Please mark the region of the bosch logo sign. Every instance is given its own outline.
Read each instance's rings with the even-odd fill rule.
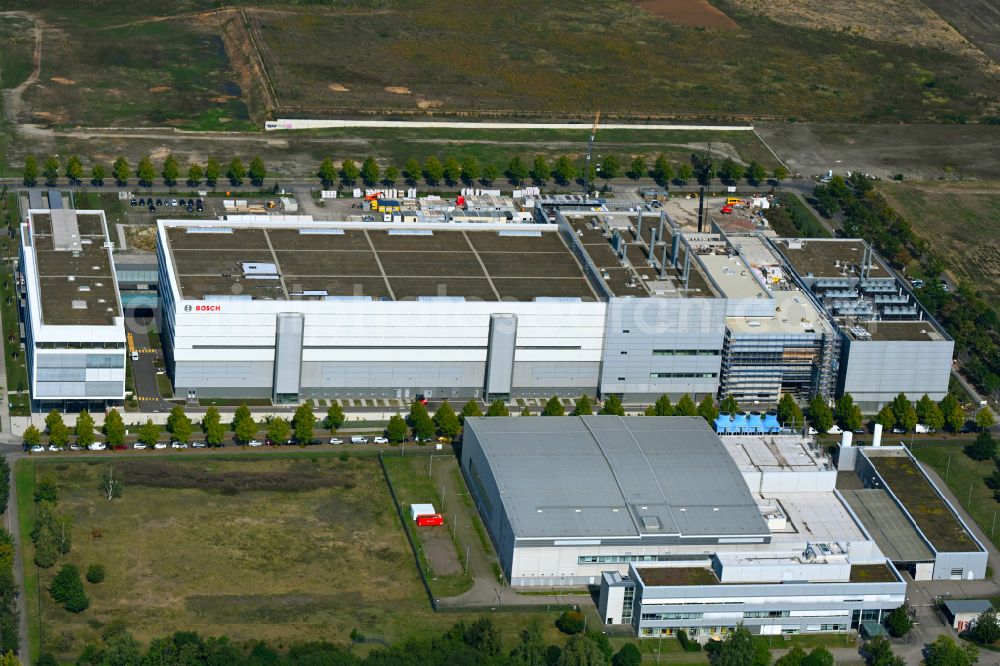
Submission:
[[[184,310],[185,312],[189,312],[193,311],[198,312],[221,312],[221,305],[185,305]]]

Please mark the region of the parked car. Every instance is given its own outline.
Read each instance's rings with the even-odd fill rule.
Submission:
[[[78,446],[80,445],[74,443],[69,446],[70,450],[75,451],[82,451],[84,447]]]
[[[351,436],[351,444],[367,444],[368,442],[367,437],[361,436]]]
[[[172,199],[171,202],[171,206],[177,206],[178,204],[178,200],[176,199]]]
[[[330,445],[338,445],[343,444],[343,440],[340,438],[334,437],[329,440]]]
[[[137,442],[133,444],[133,449],[140,450],[144,450],[147,448],[146,444],[145,444],[141,442]]]
[[[154,449],[159,450],[166,449],[167,447],[166,443],[165,442],[161,442],[157,441],[153,446]]]
[[[906,430],[902,428],[893,428],[892,431],[893,434],[905,434]]]
[[[171,448],[178,449],[187,449],[189,445],[185,442],[175,441],[171,441]]]
[[[138,205],[138,204],[137,200],[133,198],[130,202],[130,205],[134,207]]]
[[[88,450],[95,451],[103,451],[106,449],[106,445],[101,442],[95,442],[87,446]]]
[[[377,436],[373,438],[373,443],[378,444],[387,444],[390,442],[389,441],[386,437],[382,436]]]
[[[139,199],[138,204],[139,206],[144,207],[147,205],[146,202],[147,201],[143,198],[141,199]]]
[[[46,448],[40,445],[35,445],[30,448],[31,453],[38,453],[45,452]]]
[[[151,202],[148,207],[149,212],[155,212],[156,208]]]
[[[838,435],[838,434],[842,434],[843,430],[837,425],[836,424],[831,427],[831,428],[827,430],[827,434]]]
[[[190,445],[194,448],[207,448],[207,446],[205,442],[199,441],[195,441]]]
[[[262,446],[262,442],[257,440],[251,440],[246,443],[246,445],[252,447],[260,447]]]
[[[810,426],[808,429],[808,434],[811,435],[817,435],[818,431],[814,428]]]

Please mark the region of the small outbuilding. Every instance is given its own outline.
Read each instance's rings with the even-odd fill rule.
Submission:
[[[437,513],[433,504],[427,503],[415,503],[410,505],[411,511],[411,520],[416,521],[419,516],[432,515]]]
[[[946,614],[953,628],[960,633],[969,629],[973,626],[976,620],[981,613],[992,608],[991,602],[987,600],[970,599],[972,600],[946,600],[943,605]]]

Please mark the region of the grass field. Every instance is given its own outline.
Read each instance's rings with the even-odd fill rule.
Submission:
[[[880,189],[895,209],[910,221],[918,235],[929,240],[934,249],[954,276],[975,285],[994,303],[1000,302],[1000,183],[975,181],[928,182],[880,183]]]
[[[55,462],[20,460],[16,471],[27,562],[31,563],[30,523],[35,511],[31,498],[36,476],[53,474],[59,491],[59,509],[74,516],[73,550],[49,571],[29,567],[25,589],[32,629],[41,648],[70,659],[110,621],[122,619],[141,642],[182,628],[208,635],[226,635],[239,642],[265,638],[281,648],[294,641],[323,640],[346,643],[351,629],[392,642],[421,631],[442,629],[463,618],[456,614],[435,614],[430,608],[376,460],[372,457],[307,454],[161,460],[153,457],[116,463],[126,479],[123,498],[109,502],[99,492],[99,475],[106,462],[90,459]],[[44,589],[64,561],[86,568],[90,563],[103,562],[109,574],[101,585],[87,585],[91,608],[76,616],[51,602]],[[492,616],[509,641],[529,622],[539,622],[553,641],[555,613],[501,613]]]
[[[996,468],[992,461],[975,461],[966,456],[961,447],[955,446],[919,447],[913,452],[918,460],[934,469],[945,481],[965,509],[996,546],[1000,547],[1000,531],[995,530],[992,535],[994,516],[1000,508],[1000,504],[993,498],[993,491],[988,488],[982,480]],[[969,500],[971,489],[971,503]]]
[[[17,16],[1,16],[0,21],[0,41],[4,46],[0,53],[0,89],[7,89],[14,88],[25,80],[31,72],[33,63],[32,59],[34,47],[33,26],[28,19]]]

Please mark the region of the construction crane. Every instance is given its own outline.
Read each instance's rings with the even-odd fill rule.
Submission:
[[[590,181],[592,154],[593,146],[600,119],[601,112],[597,111],[595,119],[590,136],[586,158],[584,180],[584,194],[589,195],[591,185]]]

